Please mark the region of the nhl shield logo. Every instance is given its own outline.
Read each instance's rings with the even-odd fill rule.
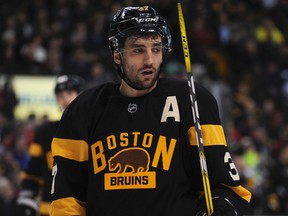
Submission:
[[[131,102],[128,106],[128,112],[131,113],[135,113],[137,110],[137,104],[131,104]]]

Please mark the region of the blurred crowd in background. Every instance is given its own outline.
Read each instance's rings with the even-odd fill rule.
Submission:
[[[249,215],[288,215],[288,0],[182,0],[183,9],[194,76],[196,81],[207,87],[217,99],[229,147],[245,186],[254,194]],[[185,68],[180,35],[176,0],[124,0],[120,1],[112,0],[18,0],[0,1],[0,74],[8,78],[0,89],[0,215],[8,216],[9,208],[14,201],[20,186],[20,174],[27,164],[29,157],[28,148],[33,137],[35,127],[48,119],[37,119],[32,113],[25,121],[15,118],[13,111],[18,102],[11,80],[14,75],[50,75],[75,74],[85,78],[88,87],[96,86],[106,82],[116,82],[118,78],[111,61],[107,36],[108,23],[115,11],[123,6],[152,5],[166,19],[172,35],[172,52],[168,55],[161,76],[184,78]]]

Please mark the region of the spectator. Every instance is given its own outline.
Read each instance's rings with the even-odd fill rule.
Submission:
[[[2,113],[6,119],[10,121],[14,120],[14,110],[17,104],[18,104],[18,100],[12,83],[12,77],[9,77],[6,81],[3,88],[0,92],[0,112],[2,112]]]

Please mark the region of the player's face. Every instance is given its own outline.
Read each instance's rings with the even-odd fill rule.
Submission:
[[[156,85],[157,80],[159,75],[160,66],[162,62],[163,51],[162,50],[162,38],[158,35],[145,36],[147,37],[134,36],[128,37],[125,41],[123,49],[121,53],[122,57],[122,62],[123,70],[128,79],[136,86],[141,89],[146,90],[153,89]],[[119,54],[115,53],[114,58],[115,62],[121,63],[120,59]],[[123,81],[122,84],[127,85]]]
[[[56,99],[57,97],[57,101],[61,108],[62,109],[64,110],[78,95],[78,93],[74,90],[67,90],[63,91],[57,94]]]

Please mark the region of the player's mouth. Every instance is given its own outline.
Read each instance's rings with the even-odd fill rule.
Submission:
[[[144,70],[146,71],[142,71],[141,74],[146,78],[151,78],[149,77],[153,76],[154,72],[154,70]]]

